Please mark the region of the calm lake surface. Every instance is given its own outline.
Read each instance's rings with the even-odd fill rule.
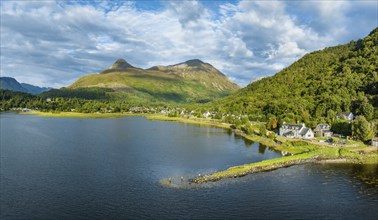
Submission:
[[[378,166],[363,166],[339,164],[328,165],[312,164],[292,167],[209,184],[200,188],[179,189],[165,186],[160,183],[163,178],[184,176],[185,178],[226,168],[230,166],[259,161],[280,156],[280,154],[256,143],[248,142],[223,129],[171,122],[150,121],[140,117],[131,117],[112,119],[91,119],[45,118],[35,116],[6,113],[0,114],[1,166],[1,205],[0,219],[208,219],[376,219],[378,215]]]

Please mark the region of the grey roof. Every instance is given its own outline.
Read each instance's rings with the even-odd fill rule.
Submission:
[[[309,128],[305,128],[301,130],[303,131],[300,132],[300,135],[304,135],[311,129]]]
[[[339,114],[346,116],[347,117],[351,114],[353,113],[351,112],[342,112]]]
[[[301,124],[283,124],[283,128],[284,126],[288,129],[290,129],[294,130],[296,127],[298,130],[302,128],[304,126]]]
[[[321,130],[330,129],[330,128],[329,124],[318,124],[316,128],[314,129],[317,130]]]

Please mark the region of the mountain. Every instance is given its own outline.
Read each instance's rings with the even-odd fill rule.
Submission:
[[[9,90],[23,92],[33,94],[37,94],[50,90],[51,88],[44,87],[40,87],[24,83],[19,83],[16,79],[9,77],[0,77],[0,89],[4,89]]]
[[[29,92],[15,79],[10,77],[0,77],[0,88],[3,89],[15,91],[25,92]]]
[[[105,99],[121,99],[133,103],[166,102],[191,103],[192,102],[204,102],[228,95],[240,87],[231,81],[221,72],[211,65],[200,60],[191,60],[178,64],[166,66],[155,66],[148,69],[137,68],[131,65],[123,59],[118,59],[112,66],[97,74],[93,74],[82,77],[68,87],[57,90],[53,90],[42,95],[45,97],[55,97],[59,96],[64,97],[71,97],[73,96],[82,98]]]
[[[132,69],[139,69],[129,64],[128,62],[123,59],[118,59],[111,67],[104,70],[105,71],[100,72],[100,74],[104,74],[112,72],[123,72]]]
[[[292,122],[303,121],[313,126],[319,122],[330,122],[338,113],[351,111],[357,115],[364,115],[368,119],[378,118],[378,27],[366,37],[360,40],[310,53],[271,77],[267,77],[252,83],[229,96],[208,104],[213,108],[220,111],[247,114],[253,118],[268,117],[260,120],[269,120],[269,118],[276,118],[281,121]]]
[[[34,95],[39,94],[41,93],[52,89],[51,87],[42,87],[36,86],[29,84],[25,83],[21,83],[22,87],[26,89],[28,93],[30,93]]]
[[[205,63],[198,59],[192,59],[194,60],[189,60],[185,62],[173,65],[165,66],[155,66],[148,69],[176,75],[185,79],[189,79],[193,80],[198,81],[206,87],[210,89],[217,89],[220,91],[227,91],[227,90],[231,91],[235,90],[239,88],[236,84],[227,79],[227,77],[222,73],[210,64]]]

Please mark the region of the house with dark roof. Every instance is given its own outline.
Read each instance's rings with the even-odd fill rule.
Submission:
[[[352,112],[342,112],[339,114],[339,118],[342,119],[348,120],[351,121],[354,119],[354,116]]]
[[[314,130],[315,136],[320,137],[330,137],[334,134],[333,133],[330,129],[330,128],[329,124],[318,124],[316,128]]]
[[[279,135],[290,138],[295,138],[310,139],[314,138],[314,132],[310,129],[312,128],[307,128],[304,123],[302,124],[286,124],[284,121],[284,124],[280,127],[279,131]]]

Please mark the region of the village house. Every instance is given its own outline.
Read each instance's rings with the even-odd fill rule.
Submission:
[[[344,119],[350,121],[352,121],[354,118],[354,116],[352,112],[342,112],[339,114],[339,118]]]
[[[305,124],[286,124],[284,121],[284,123],[279,130],[279,135],[290,138],[297,138],[310,139],[314,138],[314,132],[310,129],[312,128],[306,128]]]
[[[376,138],[373,138],[371,144],[372,142],[372,146],[377,147],[378,147],[378,137],[374,137]]]
[[[27,112],[31,111],[31,109],[25,108],[21,108],[17,107],[19,108],[14,107],[9,109],[12,111],[18,111],[23,112]]]
[[[318,124],[316,128],[314,130],[315,136],[320,137],[330,137],[334,134],[333,133],[330,129],[330,128],[329,124]]]
[[[166,115],[170,112],[166,109],[163,109],[159,112],[162,114]]]
[[[207,118],[212,114],[210,112],[206,112],[202,114],[204,115],[203,116],[206,118]]]

